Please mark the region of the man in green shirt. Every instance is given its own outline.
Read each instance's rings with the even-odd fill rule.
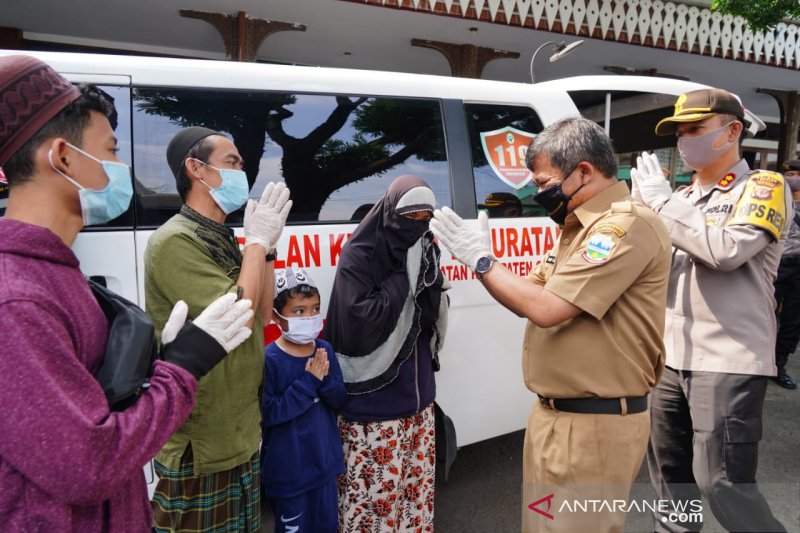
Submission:
[[[223,224],[227,216],[247,202],[249,185],[242,169],[243,160],[233,142],[218,132],[206,128],[190,127],[177,132],[167,148],[167,160],[176,179],[177,189],[184,203],[179,214],[171,218],[150,237],[145,254],[145,308],[160,332],[176,300],[185,300],[189,307],[189,318],[193,318],[214,299],[229,291],[252,301],[255,313],[252,336],[200,381],[195,408],[190,416],[157,455],[155,464],[159,479],[153,499],[155,531],[204,530],[260,532],[259,459],[260,426],[259,393],[263,370],[263,325],[271,319],[274,279],[274,246],[279,238],[291,206],[288,190],[283,183],[269,184],[258,202],[250,200],[245,210],[244,222],[245,244],[241,253],[232,230]]]

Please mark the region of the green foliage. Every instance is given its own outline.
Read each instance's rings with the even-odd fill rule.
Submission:
[[[710,7],[714,10],[744,18],[752,32],[765,32],[770,30],[785,18],[800,18],[800,1],[796,0],[713,0]]]

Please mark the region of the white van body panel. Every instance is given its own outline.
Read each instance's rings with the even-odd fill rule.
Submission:
[[[143,302],[137,289],[137,271],[141,270],[141,258],[137,257],[134,231],[109,231],[107,232],[83,232],[78,235],[72,247],[80,262],[80,268],[84,275],[90,277],[103,277],[108,288],[134,302]]]

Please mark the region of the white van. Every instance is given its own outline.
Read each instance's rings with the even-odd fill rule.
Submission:
[[[528,143],[542,128],[563,117],[582,114],[608,127],[618,153],[622,178],[627,178],[631,154],[657,148],[663,163],[679,175],[671,140],[654,136],[653,128],[658,119],[671,113],[676,95],[702,86],[672,79],[607,76],[564,79],[535,85],[396,73],[245,63],[79,54],[33,53],[72,81],[96,84],[113,98],[119,114],[116,129],[122,159],[133,166],[135,197],[128,212],[103,227],[91,227],[80,234],[74,246],[85,274],[104,279],[109,287],[143,306],[143,256],[149,235],[177,211],[181,203],[165,158],[166,144],[179,128],[196,124],[228,133],[244,157],[252,196],[258,198],[267,182],[284,180],[291,190],[294,207],[279,246],[276,267],[296,265],[307,268],[320,286],[324,314],[339,254],[363,207],[379,199],[395,176],[417,174],[430,184],[440,205],[449,205],[467,219],[475,219],[479,208],[490,210],[495,254],[516,273],[525,276],[557,240],[559,230],[531,200],[535,190],[523,161]],[[438,403],[454,422],[461,446],[523,428],[535,396],[523,385],[520,352],[524,321],[495,303],[467,268],[445,256],[441,267],[452,283],[449,327],[438,375]],[[241,236],[241,211],[228,218]],[[0,203],[8,192],[0,190]]]

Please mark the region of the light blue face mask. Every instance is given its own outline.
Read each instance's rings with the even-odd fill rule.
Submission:
[[[224,211],[226,215],[238,209],[247,201],[249,194],[249,186],[245,172],[240,170],[228,169],[221,169],[210,165],[202,161],[194,159],[200,163],[219,172],[222,182],[216,190],[201,180],[200,181],[208,187],[210,194],[219,207]]]
[[[79,189],[79,196],[84,226],[103,224],[123,214],[129,207],[133,192],[132,188],[130,167],[123,163],[111,161],[101,160],[67,142],[67,145],[81,154],[95,161],[101,165],[109,181],[107,186],[101,190],[87,188],[81,185],[55,167],[52,161],[52,149],[48,154],[48,159],[53,169]]]

